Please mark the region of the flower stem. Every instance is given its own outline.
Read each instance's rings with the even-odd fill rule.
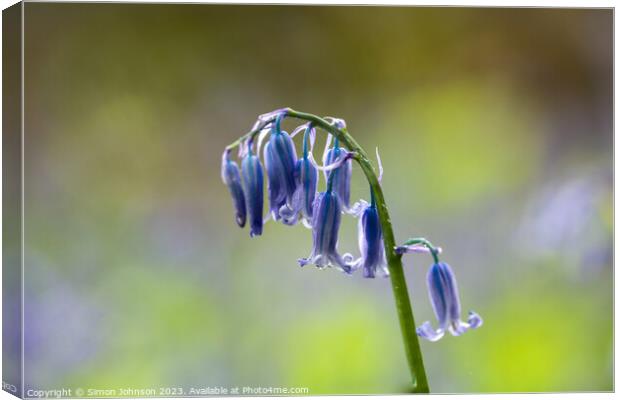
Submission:
[[[416,331],[416,326],[407,287],[400,255],[394,251],[395,241],[392,225],[383,193],[374,169],[362,147],[349,134],[345,128],[340,128],[315,115],[286,109],[287,116],[311,122],[316,126],[332,134],[351,151],[357,153],[356,160],[363,171],[370,185],[377,207],[384,240],[385,251],[398,315],[407,359],[413,386],[413,393],[429,393],[429,388],[420,347]]]
[[[406,241],[403,245],[405,246],[414,245],[422,245],[426,247],[431,253],[433,257],[435,263],[439,263],[438,255],[441,251],[441,249],[433,245],[431,242],[424,238],[411,238]]]

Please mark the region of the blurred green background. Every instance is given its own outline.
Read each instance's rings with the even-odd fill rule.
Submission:
[[[171,5],[25,3],[25,86],[26,388],[86,387],[308,386],[310,394],[389,393],[407,392],[408,374],[389,281],[298,267],[295,260],[310,254],[310,231],[267,223],[263,237],[253,238],[235,226],[231,201],[219,175],[222,148],[249,129],[257,115],[283,106],[346,119],[351,133],[370,151],[379,146],[385,167],[384,188],[398,239],[424,235],[440,246],[458,278],[464,311],[472,308],[484,317],[486,325],[461,337],[421,343],[433,392],[612,391],[612,10]],[[434,319],[424,283],[429,256],[407,256],[405,266],[417,323]],[[357,254],[356,221],[346,217],[341,231],[340,250]],[[354,168],[353,198],[367,197],[367,187],[358,168]]]

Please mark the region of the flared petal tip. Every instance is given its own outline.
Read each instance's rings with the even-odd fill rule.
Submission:
[[[436,330],[432,328],[431,322],[427,321],[415,330],[419,337],[423,338],[432,342],[435,342],[441,339],[444,335],[445,331],[441,328]]]
[[[478,328],[483,325],[483,320],[481,316],[475,312],[473,311],[469,311],[468,316],[468,322],[470,329],[474,329]]]
[[[368,209],[369,203],[362,199],[358,200],[360,201],[355,202],[352,206],[348,207],[344,206],[342,212],[351,215],[358,218],[367,207]]]
[[[357,262],[352,254],[346,253],[339,257],[336,255],[332,258],[332,262],[339,270],[348,275],[351,275],[357,268]]]
[[[467,322],[462,322],[464,321],[458,320],[453,322],[450,327],[450,331],[453,336],[459,336],[472,329],[476,329],[480,327],[483,323],[483,319],[478,314],[473,311],[469,311],[468,316]]]
[[[346,275],[352,275],[353,271],[353,269],[351,266],[347,265],[342,265],[344,266],[339,266],[339,269]]]
[[[363,276],[364,278],[373,279],[375,278],[375,274],[374,270],[370,269],[364,268],[363,272]]]
[[[256,236],[261,236],[262,234],[262,229],[258,230],[256,230],[252,229],[250,232],[250,237],[252,238]]]
[[[311,220],[308,220],[310,219],[304,217],[301,221],[302,221],[303,226],[308,229],[312,229],[313,228],[312,225]]]
[[[246,216],[244,215],[236,215],[236,217],[235,219],[238,226],[242,228],[245,226],[246,222]]]

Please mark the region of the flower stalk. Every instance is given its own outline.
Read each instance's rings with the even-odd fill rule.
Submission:
[[[330,124],[323,119],[313,115],[289,110],[288,116],[313,122],[315,126],[322,128],[336,137],[345,145],[348,150],[357,153],[355,159],[363,171],[370,186],[377,208],[384,241],[385,251],[393,292],[407,359],[413,386],[413,391],[417,393],[429,393],[429,388],[418,338],[416,332],[416,325],[412,309],[400,254],[395,253],[395,239],[391,221],[382,189],[379,183],[378,177],[365,151],[348,132],[346,128]]]

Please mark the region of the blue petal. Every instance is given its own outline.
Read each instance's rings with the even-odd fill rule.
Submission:
[[[417,335],[432,342],[438,341],[440,339],[444,336],[445,330],[440,328],[436,330],[432,328],[432,327],[429,321],[427,321],[415,330]]]
[[[429,296],[435,314],[441,328],[446,330],[448,322],[448,309],[452,301],[452,294],[448,285],[443,266],[443,263],[437,263],[432,265],[427,275],[427,281]]]
[[[280,207],[279,212],[279,214],[282,219],[282,222],[286,225],[292,226],[297,224],[299,215],[297,209],[298,208],[290,209],[286,203],[285,203]]]
[[[267,172],[268,188],[269,211],[275,221],[280,219],[279,211],[286,201],[286,193],[282,184],[281,174],[278,169],[278,165],[272,150],[270,149],[272,143],[268,142],[264,150],[265,168]]]
[[[263,173],[261,164],[258,157],[248,152],[242,163],[242,169],[243,181],[245,188],[245,198],[250,221],[250,236],[262,235],[263,219]]]
[[[378,269],[382,270],[384,277],[387,272],[384,247],[381,228],[378,213],[375,206],[367,206],[362,212],[358,227],[358,239],[361,256],[361,264],[364,270],[364,277],[369,278],[374,278]]]
[[[246,222],[246,207],[239,169],[236,163],[227,158],[227,151],[222,162],[222,177],[227,187],[232,198],[235,209],[236,221],[240,227],[244,227]]]
[[[313,225],[314,229],[313,233],[315,249],[317,254],[328,254],[335,250],[338,238],[338,234],[341,220],[340,207],[338,199],[334,192],[324,192],[319,195],[317,209],[312,213],[316,212]]]
[[[316,169],[309,159],[299,159],[299,184],[301,189],[302,203],[302,213],[306,218],[311,219],[313,214],[313,206],[317,191],[318,173]]]
[[[475,329],[479,327],[483,324],[483,320],[476,312],[470,311],[468,315],[468,321],[464,322],[458,319],[452,321],[450,327],[450,332],[455,336],[459,336],[471,329]]]
[[[351,160],[347,160],[343,165],[331,171],[325,172],[325,177],[327,181],[330,175],[334,173],[333,182],[333,188],[340,197],[342,204],[345,209],[348,209],[350,204],[350,186],[352,166]],[[329,150],[326,154],[323,161],[324,165],[328,165],[333,163],[342,157],[344,157],[347,153],[346,149],[341,147],[337,147]]]
[[[442,278],[445,285],[448,303],[448,315],[451,320],[459,319],[460,317],[461,310],[457,284],[454,274],[451,268],[448,264],[440,262],[438,265],[440,270],[442,274]]]
[[[295,176],[295,170],[297,159],[295,148],[291,138],[286,132],[280,131],[272,134],[269,143],[269,152],[271,155],[271,167],[273,170],[270,174],[279,180],[279,184],[286,193],[287,202],[290,206],[292,202],[292,198],[296,189]]]
[[[473,311],[469,311],[468,316],[468,324],[470,325],[470,329],[475,329],[483,325],[483,321],[482,317],[475,312]]]

